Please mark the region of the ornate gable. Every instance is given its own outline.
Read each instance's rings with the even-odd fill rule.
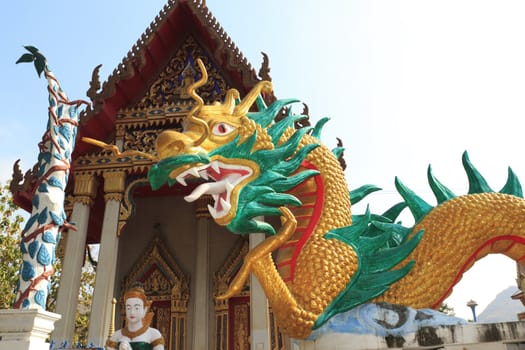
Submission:
[[[176,295],[177,298],[183,300],[189,300],[189,280],[175,261],[170,255],[165,248],[166,245],[159,236],[156,236],[141,258],[137,262],[134,266],[132,271],[126,278],[122,287],[123,292],[138,281],[142,284],[147,295],[152,301],[170,300],[172,295]]]
[[[184,42],[178,49],[159,76],[157,80],[153,83],[143,98],[132,109],[147,109],[155,106],[160,107],[165,106],[176,107],[193,101],[187,92],[187,88],[192,84],[199,79],[201,75],[196,67],[195,62],[196,58],[201,58],[207,69],[209,77],[208,82],[203,86],[199,88],[199,94],[206,103],[218,101],[223,101],[227,90],[229,87],[226,82],[226,78],[219,73],[220,68],[214,63],[206,49],[198,44],[193,36],[188,36]]]
[[[184,79],[191,78],[193,65],[193,61],[197,56],[207,60],[207,69],[211,72],[220,72],[221,78],[210,83],[207,90],[208,96],[200,95],[213,101],[221,98],[227,84],[239,90],[241,94],[248,92],[259,80],[254,69],[229,37],[202,0],[170,0],[141,37],[99,90],[98,74],[96,68],[88,95],[93,101],[94,107],[82,114],[79,137],[85,136],[108,142],[113,134],[118,113],[142,107],[148,109],[157,107],[162,104],[169,106],[174,102],[180,109],[175,108],[170,111],[175,113],[184,111]],[[91,152],[95,147],[77,142],[74,157]],[[164,71],[159,75],[159,69]],[[161,66],[170,61],[166,66]]]
[[[221,74],[221,70],[211,57],[206,49],[200,45],[194,37],[190,35],[175,52],[154,82],[150,85],[145,94],[136,104],[131,107],[122,109],[116,115],[116,139],[122,138],[123,142],[123,150],[137,150],[153,154],[155,150],[155,141],[158,134],[165,129],[172,129],[181,131],[184,118],[193,107],[195,102],[187,92],[187,88],[200,78],[201,74],[196,67],[196,59],[200,58],[204,63],[207,69],[209,78],[207,83],[199,89],[199,95],[207,104],[217,101],[223,101],[227,90],[231,87],[227,82],[227,78]]]

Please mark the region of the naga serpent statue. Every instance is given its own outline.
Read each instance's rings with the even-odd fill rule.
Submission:
[[[282,332],[294,338],[305,338],[333,316],[367,302],[384,302],[420,308],[437,308],[450,293],[463,274],[479,259],[490,253],[502,253],[517,261],[525,258],[525,205],[520,184],[510,168],[507,183],[500,192],[494,192],[464,154],[463,162],[469,179],[469,195],[457,196],[435,178],[429,166],[428,179],[438,203],[436,207],[431,206],[396,179],[396,187],[404,200],[381,215],[372,214],[352,215],[350,206],[378,188],[368,185],[349,192],[342,169],[337,159],[342,150],[338,148],[332,152],[318,141],[324,119],[314,127],[294,128],[294,122],[305,116],[291,114],[278,121],[274,120],[281,109],[296,100],[278,100],[267,108],[260,94],[271,90],[271,82],[259,82],[241,101],[237,89],[229,90],[223,103],[205,105],[195,91],[207,81],[207,73],[201,61],[197,59],[202,75],[201,79],[189,88],[189,94],[198,102],[188,116],[188,123],[184,132],[164,131],[157,138],[158,161],[148,173],[151,186],[156,190],[165,184],[186,184],[190,181],[203,181],[185,199],[190,202],[206,194],[213,196],[214,204],[208,208],[215,221],[237,234],[264,233],[269,237],[246,255],[243,265],[222,298],[232,297],[241,290],[250,273],[255,275],[264,290]],[[405,207],[410,208],[416,223],[414,227],[406,228],[394,221]],[[259,220],[261,216],[280,216],[280,227]],[[258,111],[251,111],[255,103]]]
[[[39,153],[37,167],[37,180],[33,193],[31,214],[22,232],[22,239],[20,245],[23,261],[20,268],[19,279],[16,289],[16,299],[13,305],[14,309],[46,309],[46,302],[51,286],[51,278],[54,272],[54,267],[56,256],[56,247],[60,239],[61,232],[65,229],[75,229],[73,225],[67,222],[64,207],[65,190],[69,177],[71,157],[75,144],[81,105],[89,105],[86,101],[80,100],[70,101],[60,85],[57,79],[48,66],[45,56],[36,48],[32,46],[24,46],[28,52],[21,56],[16,63],[33,63],[39,77],[43,72],[47,82],[47,89],[49,93],[48,121],[46,130],[39,145]]]

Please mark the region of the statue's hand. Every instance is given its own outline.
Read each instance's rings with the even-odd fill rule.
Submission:
[[[132,348],[129,343],[130,342],[125,341],[121,341],[119,345],[119,350],[132,350]]]

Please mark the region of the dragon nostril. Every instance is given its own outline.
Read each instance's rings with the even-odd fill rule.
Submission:
[[[176,131],[168,130],[163,132],[157,137],[156,144],[156,149],[158,154],[161,159],[172,156],[182,153],[185,149],[185,145],[189,138],[185,135]]]

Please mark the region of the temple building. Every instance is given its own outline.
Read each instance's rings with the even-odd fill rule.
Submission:
[[[88,341],[96,346],[103,345],[112,330],[112,299],[116,297],[115,329],[123,326],[124,310],[121,306],[123,293],[132,283],[141,282],[151,300],[155,318],[152,326],[160,330],[166,340],[166,350],[241,350],[250,348],[250,342],[262,350],[286,348],[284,341],[273,321],[262,290],[255,282],[247,283],[240,296],[218,302],[214,297],[224,291],[240,266],[249,247],[264,238],[238,236],[217,225],[209,216],[206,199],[190,204],[183,199],[196,185],[184,187],[176,185],[152,191],[146,176],[153,161],[137,155],[118,156],[81,141],[81,137],[89,137],[117,146],[121,151],[136,150],[155,154],[155,138],[165,129],[182,130],[186,115],[195,104],[185,89],[201,77],[195,59],[202,58],[209,75],[208,83],[198,90],[206,104],[222,100],[229,88],[236,88],[243,97],[259,80],[269,79],[267,67],[262,67],[258,74],[228,36],[202,0],[170,0],[105,82],[100,84],[96,67],[87,94],[94,106],[82,113],[67,192],[66,207],[70,220],[78,229],[64,234],[63,268],[55,311],[62,315],[51,338],[57,342],[73,339],[75,313],[77,308],[81,271],[87,245],[99,244],[98,266],[91,310]],[[11,187],[16,203],[30,212],[32,187],[36,175],[29,170],[23,181],[15,175]]]
[[[235,235],[216,223],[207,211],[212,198],[204,196],[189,204],[185,199],[200,183],[189,179],[187,186],[176,184],[152,190],[147,174],[156,161],[145,155],[158,156],[155,143],[159,134],[166,130],[182,131],[197,102],[188,89],[203,77],[197,62],[203,62],[209,78],[197,91],[206,105],[224,101],[228,89],[236,89],[242,98],[262,80],[270,80],[267,56],[263,54],[263,65],[257,70],[250,64],[207,8],[205,0],[169,0],[105,82],[100,83],[98,65],[94,70],[87,94],[92,103],[81,115],[66,193],[65,207],[69,223],[75,224],[75,230],[64,231],[57,250],[63,264],[54,312],[61,315],[50,338],[57,345],[73,341],[82,271],[88,247],[99,247],[86,346],[102,347],[115,330],[124,326],[125,312],[123,297],[126,290],[138,283],[145,289],[155,315],[151,326],[162,332],[166,350],[286,350],[369,349],[376,348],[433,349],[519,349],[525,348],[525,323],[469,324],[458,322],[437,325],[426,323],[433,315],[403,307],[398,298],[377,303],[380,307],[346,319],[328,326],[306,340],[291,341],[280,332],[261,286],[253,275],[246,280],[239,295],[223,300],[216,297],[224,294],[241,267],[247,253],[266,238],[264,234]],[[394,251],[406,242],[417,242],[408,249],[397,250],[410,254],[420,238],[406,234],[366,236],[349,225],[350,211],[341,211],[341,226],[331,225],[320,234],[339,232],[369,239],[361,255],[334,249],[330,256],[358,262],[357,296],[340,309],[332,308],[330,317],[378,297],[404,274],[382,279],[392,255],[384,255],[386,250]],[[10,190],[16,204],[30,212],[38,198],[37,165],[23,174],[16,162]],[[516,243],[523,244],[523,237],[509,235],[485,242],[466,261],[453,283],[457,282],[467,266],[488,253],[514,253],[522,263],[524,255]],[[326,183],[344,194],[337,198],[325,196],[332,205],[327,212],[317,210],[318,218],[336,221],[328,214],[336,205],[349,203],[347,189],[338,182]],[[321,202],[315,195],[322,185],[306,185],[305,197],[313,198],[299,209],[303,217]],[[349,271],[327,275],[328,265],[315,276],[327,285],[349,278]],[[517,283],[521,290],[513,295],[525,305],[525,266],[518,263]],[[261,279],[270,296],[278,300],[289,290],[276,288],[275,280]],[[304,288],[305,303],[316,308],[320,305],[311,295],[328,295],[325,289]],[[432,284],[443,279],[443,274],[422,271],[420,280]],[[402,296],[416,284],[418,288],[416,296],[430,293],[417,282],[393,291]],[[120,151],[114,152],[86,143],[83,138],[95,139]],[[351,281],[341,285],[332,298],[349,295]],[[436,256],[434,241],[430,240],[421,257]],[[275,311],[286,321],[295,319],[275,302]],[[4,318],[18,333],[20,321],[11,319],[11,313],[4,313]],[[521,184],[513,180],[503,188],[508,195],[513,186],[521,193]],[[317,287],[306,270],[302,285]],[[449,229],[453,236],[442,251],[451,251],[449,242],[458,243],[456,231]],[[424,262],[425,266],[439,266],[452,271],[449,264]],[[276,99],[272,92],[262,95],[268,105]],[[477,173],[472,176],[478,188],[485,187]],[[316,260],[329,256],[322,245]],[[6,349],[8,338],[0,336],[0,349]],[[275,227],[281,225],[278,217],[266,221]],[[296,128],[309,125],[306,118],[296,122]],[[416,202],[419,217],[426,210],[424,205]],[[346,166],[339,152],[335,152],[342,169]],[[330,157],[330,168],[339,170],[334,158]],[[357,222],[365,229],[369,223],[368,218]],[[289,160],[291,152],[299,153],[295,145],[284,158]],[[378,220],[380,226],[395,226],[387,221]],[[41,323],[33,326],[42,336]],[[282,109],[275,120],[287,116]],[[442,200],[450,192],[440,189]],[[284,267],[292,271],[290,258]],[[329,315],[321,310],[314,315]],[[38,280],[31,275],[25,281]],[[374,279],[377,286],[369,288]],[[176,145],[179,139],[167,145]],[[525,320],[522,312],[518,319]]]

